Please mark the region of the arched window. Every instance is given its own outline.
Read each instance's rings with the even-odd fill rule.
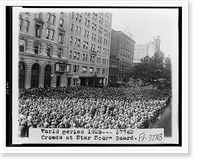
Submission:
[[[44,83],[44,87],[51,87],[51,66],[49,65],[48,64],[45,68],[45,72]]]
[[[25,66],[24,62],[19,62],[19,89],[25,88]]]
[[[35,63],[32,67],[31,80],[31,88],[38,88],[39,86],[39,64]]]

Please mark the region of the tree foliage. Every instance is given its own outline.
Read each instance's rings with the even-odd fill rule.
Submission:
[[[148,83],[152,84],[156,83],[158,79],[163,79],[169,82],[171,82],[171,62],[170,58],[166,58],[165,61],[163,57],[160,57],[158,53],[155,53],[154,56],[150,57],[151,56],[145,56],[145,57],[141,59],[141,63],[135,65],[135,66],[133,69],[132,75],[134,78],[135,79],[141,79],[144,83]]]
[[[166,58],[164,64],[164,71],[163,75],[168,82],[171,82],[171,59],[170,58]]]

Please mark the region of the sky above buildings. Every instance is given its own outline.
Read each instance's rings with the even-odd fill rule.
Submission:
[[[146,44],[150,41],[153,41],[154,36],[155,37],[160,36],[161,42],[160,49],[164,52],[166,56],[170,55],[170,57],[172,57],[177,56],[178,48],[178,10],[176,9],[131,9],[121,10],[117,9],[119,10],[114,10],[112,11],[113,15],[112,25],[112,29],[122,31],[127,30],[133,34],[133,39],[135,40],[136,44]]]

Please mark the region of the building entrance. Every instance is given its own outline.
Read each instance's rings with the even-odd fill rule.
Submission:
[[[21,89],[25,87],[25,66],[24,62],[19,62],[19,89]]]
[[[56,81],[57,79],[56,83],[56,87],[60,87],[60,84],[61,76],[57,76],[57,77]]]
[[[44,87],[46,88],[51,87],[51,66],[49,65],[48,64],[45,68],[45,72],[44,83]]]
[[[31,77],[31,88],[38,88],[39,86],[39,64],[35,63],[32,67],[32,71],[31,74],[32,72]]]

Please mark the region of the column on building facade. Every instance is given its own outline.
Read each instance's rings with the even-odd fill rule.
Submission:
[[[67,50],[68,52],[67,48],[63,48],[63,58],[66,59],[67,59]]]
[[[44,85],[44,76],[45,72],[44,74],[45,70],[44,72],[45,69],[44,62],[42,61],[39,62],[40,66],[40,70],[39,81],[39,87],[42,87],[43,89]]]
[[[41,47],[41,55],[42,55],[46,56],[46,43],[42,42]]]
[[[109,72],[109,68],[106,68],[106,84],[104,85],[108,85],[108,80]],[[108,67],[109,67],[109,66],[108,65]]]
[[[27,89],[31,87],[31,72],[33,61],[34,60],[26,60],[26,67],[27,65],[26,70],[25,84],[25,88]]]
[[[66,74],[62,74],[61,77],[61,82],[60,86],[63,87],[67,86]]]
[[[56,87],[56,83],[57,73],[56,75],[54,71],[52,72],[53,76],[51,82],[51,87]]]
[[[106,85],[106,78],[107,77],[103,78],[103,84]]]
[[[57,76],[54,71],[55,67],[54,69],[55,65],[54,63],[51,63],[52,69],[51,73],[53,76],[51,78],[51,87],[56,87],[56,76]]]
[[[79,77],[79,85],[81,85],[81,79]]]
[[[26,52],[29,53],[33,54],[34,52],[33,41],[34,43],[33,39],[27,39],[27,47]]]
[[[58,47],[55,45],[53,45],[53,52],[52,56],[54,57],[58,57],[57,50],[58,52]]]
[[[71,76],[70,81],[70,86],[73,86],[73,78]]]
[[[67,74],[66,77],[67,81],[66,79],[67,83],[67,87],[68,85],[71,86],[71,84],[72,78],[70,76],[69,78]]]
[[[78,82],[77,82],[79,86],[81,84],[81,80],[82,79],[78,78]]]

